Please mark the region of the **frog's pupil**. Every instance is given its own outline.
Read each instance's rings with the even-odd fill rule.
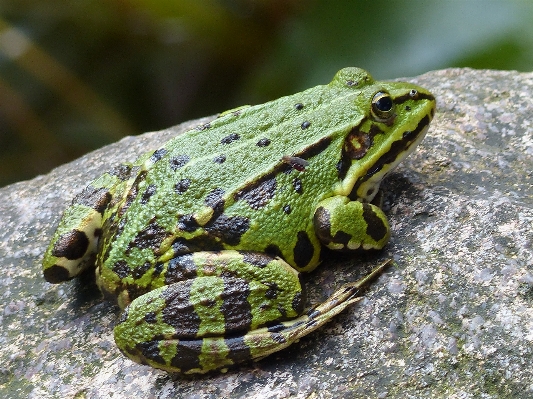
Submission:
[[[376,101],[376,107],[379,111],[386,112],[391,110],[393,105],[391,98],[387,96],[383,96]]]

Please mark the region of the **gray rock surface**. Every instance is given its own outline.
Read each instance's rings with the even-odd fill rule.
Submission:
[[[66,204],[94,177],[121,161],[130,160],[174,135],[209,118],[138,137],[124,139],[34,179],[0,189],[0,397],[5,398],[175,398],[289,398],[533,398],[533,120],[533,73],[448,69],[408,79],[432,90],[438,100],[438,112],[425,142],[383,184],[386,211],[390,219],[393,233],[390,244],[380,253],[361,258],[332,255],[306,280],[311,303],[324,299],[344,282],[355,280],[383,259],[392,258],[397,262],[366,291],[364,299],[323,328],[293,346],[258,363],[208,377],[173,380],[169,374],[133,363],[121,355],[114,345],[112,331],[119,309],[103,299],[89,278],[58,285],[47,284],[41,277],[40,258]]]

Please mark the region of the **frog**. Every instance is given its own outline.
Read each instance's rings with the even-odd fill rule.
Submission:
[[[179,375],[203,374],[258,360],[279,351],[326,324],[346,308],[361,299],[360,290],[392,262],[387,261],[359,281],[344,284],[323,302],[307,310],[303,276],[315,269],[328,254],[339,252],[354,254],[382,249],[388,242],[391,230],[386,215],[375,200],[383,179],[423,140],[436,109],[435,97],[427,90],[412,83],[377,81],[364,69],[349,67],[337,72],[330,83],[259,105],[244,106],[221,113],[216,118],[182,133],[132,162],[120,164],[93,180],[67,207],[43,257],[43,277],[50,283],[62,283],[93,269],[97,284],[104,296],[114,298],[122,310],[113,333],[118,349],[133,361]]]

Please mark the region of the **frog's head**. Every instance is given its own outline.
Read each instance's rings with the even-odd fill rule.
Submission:
[[[352,200],[370,202],[378,192],[380,183],[387,174],[414,150],[424,137],[435,112],[436,102],[432,94],[419,86],[402,82],[375,82],[367,72],[358,68],[345,68],[337,73],[330,85],[341,85],[353,88],[356,95],[350,98],[357,110],[364,110],[364,117],[346,131],[341,158],[338,169],[341,180],[338,193],[349,196]]]

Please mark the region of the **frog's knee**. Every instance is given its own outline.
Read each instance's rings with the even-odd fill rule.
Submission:
[[[52,283],[59,283],[73,278],[89,267],[94,266],[94,256],[96,252],[98,239],[101,233],[103,214],[111,198],[108,188],[96,188],[89,186],[73,200],[72,204],[66,209],[54,236],[45,254],[43,261],[43,273],[46,280]]]
[[[45,279],[51,283],[58,283],[69,280],[81,273],[85,269],[90,266],[91,261],[90,256],[91,249],[96,247],[94,238],[91,240],[86,232],[75,229],[73,229],[62,234],[58,235],[56,239],[52,241],[43,261],[43,274]]]

